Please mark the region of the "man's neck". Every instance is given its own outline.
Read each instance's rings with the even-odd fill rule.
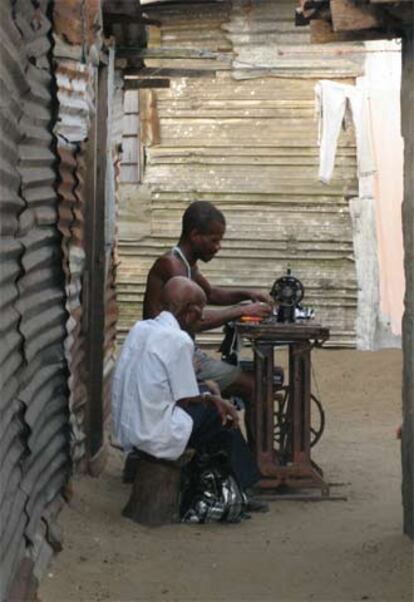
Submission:
[[[193,267],[196,263],[198,259],[195,255],[191,245],[192,244],[187,241],[182,239],[180,239],[177,245],[187,260],[190,266]]]
[[[191,336],[193,336],[192,332],[189,330],[186,324],[185,319],[181,312],[177,312],[172,308],[168,309],[168,308],[165,310],[172,314],[178,323],[181,329],[182,330],[186,332]]]

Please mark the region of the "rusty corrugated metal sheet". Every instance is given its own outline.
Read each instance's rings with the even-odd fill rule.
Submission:
[[[317,181],[318,165],[317,125],[314,114],[314,76],[299,77],[285,69],[283,77],[275,77],[271,71],[267,77],[236,81],[231,71],[219,72],[214,80],[173,79],[169,90],[140,91],[141,119],[146,166],[142,186],[124,186],[121,207],[120,244],[121,264],[118,273],[118,297],[120,305],[119,329],[122,336],[141,314],[141,306],[147,272],[155,257],[175,244],[180,231],[180,218],[188,203],[195,199],[208,199],[225,211],[228,225],[224,248],[215,260],[202,268],[213,283],[230,287],[249,286],[269,289],[275,278],[283,274],[288,264],[306,286],[306,303],[314,307],[319,318],[331,327],[333,344],[354,345],[357,287],[353,251],[353,240],[347,198],[356,192],[356,152],[352,130],[341,135],[334,179],[328,188]],[[261,24],[271,20],[269,27],[277,28],[279,23],[272,7],[268,16],[264,8],[272,3],[250,2],[251,10],[237,26],[249,32],[257,21],[255,10],[259,10]],[[191,18],[186,29],[186,14],[183,6],[168,9],[181,14],[179,36],[191,35]],[[325,62],[325,76],[337,77],[337,62],[330,59]],[[218,341],[215,333],[204,336],[204,342]],[[154,143],[153,131],[159,132],[160,144]],[[145,102],[150,94],[156,101]],[[170,30],[176,25],[174,20],[168,26]],[[290,4],[293,15],[295,4],[293,0]]]
[[[1,420],[0,525],[1,599],[5,597],[12,579],[25,557],[31,559],[35,576],[39,575],[53,553],[47,532],[49,519],[47,507],[60,502],[59,493],[66,479],[69,460],[67,426],[68,421],[65,383],[66,371],[63,345],[66,334],[59,233],[56,227],[57,198],[55,189],[56,177],[50,127],[52,115],[49,32],[51,25],[47,17],[48,3],[44,1],[19,0],[15,2],[3,2],[1,8],[2,84],[1,121],[2,166],[1,245],[2,352],[0,358],[2,390],[0,405]]]
[[[55,2],[53,9],[53,25],[54,35],[62,37],[69,46],[78,47],[82,48],[84,43],[84,27],[83,14],[84,8],[83,3],[78,0],[66,0],[63,2]]]
[[[115,70],[114,75],[113,100],[112,103],[112,144],[117,152],[116,154],[118,158],[120,145],[122,145],[123,139],[123,116],[124,112],[123,107],[123,102],[124,94],[123,92],[124,82],[122,74],[119,70]]]
[[[98,50],[102,45],[102,17],[101,0],[89,0],[83,4],[84,16],[83,23],[86,24],[86,41],[89,49],[94,48]]]
[[[116,357],[116,341],[118,313],[116,281],[116,258],[115,249],[111,254],[106,281],[105,310],[105,330],[104,353],[104,419],[106,423],[110,416],[111,400],[111,379]]]
[[[53,52],[55,57],[75,60],[80,63],[97,64],[99,60],[99,52],[102,45],[102,21],[101,0],[65,0],[53,3],[53,29],[54,45]]]
[[[70,391],[69,405],[71,430],[71,447],[72,457],[78,469],[83,469],[83,462],[86,458],[86,440],[90,428],[87,423],[88,393],[88,366],[86,337],[88,328],[85,301],[89,294],[83,290],[85,279],[87,245],[85,240],[96,235],[85,221],[88,210],[87,204],[94,200],[86,195],[93,192],[85,188],[86,152],[86,141],[90,135],[90,126],[96,103],[95,94],[98,70],[98,55],[102,43],[100,2],[96,0],[91,3],[82,3],[80,10],[74,2],[66,7],[55,5],[56,28],[55,32],[56,78],[59,107],[58,119],[55,128],[58,144],[60,184],[58,190],[60,198],[59,213],[59,228],[62,234],[62,244],[66,282],[68,320],[67,324],[68,336],[65,347],[70,373],[68,383]],[[108,274],[106,285],[104,367],[102,377],[104,383],[109,383],[114,363],[116,328],[115,272],[112,260],[107,265]],[[111,171],[108,172],[106,191],[108,211],[112,206],[111,198],[113,189]],[[110,404],[109,387],[105,386],[103,399],[104,415],[108,415]],[[86,31],[81,54],[79,43],[79,30],[86,25]],[[119,125],[115,122],[113,146],[120,142]],[[68,10],[73,17],[69,28],[70,36],[66,39],[64,32],[67,26]],[[105,235],[112,231],[111,216],[108,216]],[[84,54],[90,58],[86,65],[78,58]],[[106,250],[108,257],[112,258],[111,242]],[[120,90],[122,83],[118,78],[115,89]],[[94,169],[92,160],[89,168]],[[91,340],[91,350],[95,346]],[[106,202],[103,198],[97,202]]]
[[[110,418],[111,398],[111,382],[112,372],[115,364],[116,348],[116,330],[118,314],[116,283],[117,252],[116,248],[117,234],[116,221],[119,199],[120,163],[120,155],[122,140],[122,114],[123,80],[119,72],[115,70],[115,53],[113,48],[109,50],[108,71],[108,118],[107,161],[106,172],[107,182],[105,196],[106,207],[105,224],[106,269],[105,286],[104,356],[103,367],[103,411],[104,423]]]
[[[88,136],[90,120],[90,112],[93,102],[89,92],[92,88],[89,84],[91,74],[88,66],[75,61],[61,59],[57,61],[55,74],[59,107],[58,119],[54,129],[57,140],[58,164],[60,182],[58,187],[59,201],[59,217],[58,226],[62,236],[63,263],[66,283],[67,337],[65,349],[70,375],[68,380],[71,433],[71,453],[76,466],[85,456],[85,416],[87,399],[85,363],[85,335],[82,325],[83,314],[82,293],[82,281],[85,265],[85,141]]]

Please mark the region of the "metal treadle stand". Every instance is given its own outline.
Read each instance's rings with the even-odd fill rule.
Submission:
[[[256,386],[255,401],[252,413],[254,446],[261,477],[258,486],[262,493],[272,494],[279,498],[315,499],[315,492],[320,492],[316,499],[332,499],[329,484],[325,481],[322,470],[311,458],[311,438],[312,434],[311,419],[311,351],[314,346],[319,346],[329,338],[329,329],[316,323],[279,323],[274,321],[267,323],[263,322],[258,324],[240,322],[235,325],[239,338],[249,340],[252,344],[254,355],[254,366]],[[274,410],[278,403],[273,380],[274,360],[274,348],[288,345],[289,353],[289,375],[288,386],[284,388],[285,394],[285,406],[283,412],[283,424],[281,424],[281,413]],[[313,493],[302,493],[310,489]]]

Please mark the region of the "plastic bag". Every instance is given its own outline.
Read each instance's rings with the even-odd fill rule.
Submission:
[[[188,465],[188,472],[184,483],[181,507],[181,521],[187,523],[201,523],[224,522],[236,523],[246,517],[247,498],[230,471],[227,456],[223,451],[213,455],[203,454],[195,457],[193,461]]]

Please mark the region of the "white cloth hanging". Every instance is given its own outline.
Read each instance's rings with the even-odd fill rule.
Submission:
[[[326,80],[320,80],[315,87],[317,117],[319,118],[318,143],[320,147],[319,160],[319,180],[324,183],[329,183],[334,167],[337,144],[341,127],[347,115],[347,110],[351,111],[356,133],[358,172],[360,179],[371,175],[376,171],[370,127],[368,101],[364,91],[354,86]]]

